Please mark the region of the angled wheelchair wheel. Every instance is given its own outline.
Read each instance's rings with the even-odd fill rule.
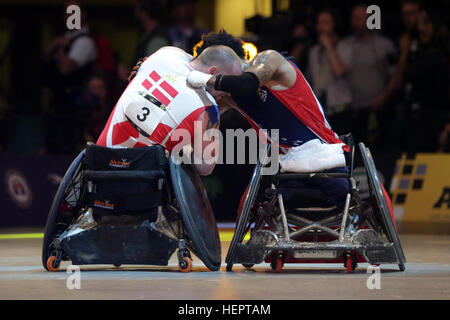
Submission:
[[[217,225],[213,211],[200,177],[196,171],[191,166],[183,164],[175,164],[170,157],[169,162],[173,188],[178,204],[184,224],[184,227],[193,246],[192,250],[203,262],[211,271],[218,271],[221,266],[221,245]],[[180,262],[184,265],[184,261]]]
[[[359,146],[364,164],[367,172],[369,183],[369,187],[371,195],[376,201],[381,215],[381,222],[383,230],[388,240],[394,244],[395,251],[398,258],[398,264],[401,271],[405,271],[405,265],[406,259],[398,235],[391,211],[389,207],[389,203],[386,197],[385,191],[378,177],[375,165],[369,149],[361,142]]]
[[[83,160],[85,153],[84,149],[73,161],[62,179],[52,203],[47,219],[43,241],[42,254],[42,263],[45,269],[49,271],[53,271],[48,262],[53,255],[54,248],[53,243],[56,237],[68,227],[73,220],[77,218],[77,214],[79,210],[79,202],[81,191],[81,186],[84,170],[83,166],[84,164]],[[51,265],[54,265],[53,260]]]
[[[227,271],[231,271],[233,266],[233,262],[236,252],[237,246],[243,241],[246,232],[248,228],[248,224],[250,219],[252,207],[257,197],[259,189],[261,178],[261,173],[263,166],[263,162],[259,161],[256,165],[252,174],[250,182],[246,190],[245,195],[240,206],[240,212],[238,212],[238,220],[236,225],[236,229],[229,247],[226,258],[227,267]],[[270,144],[265,151],[264,158],[270,150]]]

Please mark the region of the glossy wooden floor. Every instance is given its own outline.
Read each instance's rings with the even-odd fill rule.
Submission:
[[[173,256],[168,267],[142,267],[124,266],[117,268],[110,266],[81,266],[81,290],[67,290],[66,283],[68,275],[64,270],[70,263],[63,263],[60,272],[52,273],[45,271],[41,265],[41,239],[0,239],[0,299],[450,299],[450,236],[424,236],[402,235],[401,239],[408,262],[405,272],[399,272],[396,265],[382,265],[381,280],[381,289],[368,290],[366,283],[369,276],[366,272],[367,264],[361,264],[355,274],[347,274],[342,265],[296,265],[286,265],[281,274],[272,273],[268,264],[259,265],[248,271],[240,265],[236,265],[233,272],[226,272],[224,263],[220,272],[208,272],[198,259],[194,258],[193,272],[186,274],[178,272],[176,256]],[[229,242],[223,242],[223,254],[227,252]]]

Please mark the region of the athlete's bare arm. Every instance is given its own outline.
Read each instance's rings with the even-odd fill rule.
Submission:
[[[270,87],[276,85],[282,86],[289,89],[296,82],[296,72],[293,66],[279,53],[273,50],[267,50],[260,53],[253,59],[250,68],[244,71],[254,73],[258,77],[260,86],[265,85]]]
[[[195,88],[207,87],[219,91],[224,91],[236,96],[241,95],[249,95],[254,93],[258,87],[265,85],[272,88],[276,86],[279,88],[273,88],[279,90],[289,88],[295,84],[297,74],[293,65],[289,62],[279,53],[273,50],[267,50],[260,53],[253,59],[249,68],[245,70],[241,75],[207,75],[197,71],[193,71],[188,77],[188,83]]]

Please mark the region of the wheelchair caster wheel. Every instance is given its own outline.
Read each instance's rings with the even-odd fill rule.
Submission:
[[[182,259],[184,260],[179,263],[178,267],[180,271],[186,273],[191,271],[192,267],[192,262],[191,258],[187,257],[185,257]]]
[[[347,270],[347,273],[351,274],[355,271],[357,267],[357,263],[355,258],[353,256],[349,255],[345,258],[345,266]]]
[[[47,259],[46,266],[47,266],[47,270],[51,272],[55,272],[59,270],[60,264],[60,262],[56,261],[56,256],[51,256]]]
[[[254,265],[255,264],[241,264],[247,269],[251,269]]]
[[[280,273],[284,265],[283,260],[281,255],[277,255],[273,257],[271,263],[271,267],[272,271],[276,273]]]

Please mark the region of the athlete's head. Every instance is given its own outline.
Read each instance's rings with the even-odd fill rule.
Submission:
[[[241,59],[245,59],[245,52],[243,48],[243,41],[240,39],[228,33],[223,29],[218,32],[211,32],[207,34],[202,36],[202,40],[199,44],[194,47],[194,50],[198,56],[207,48],[212,46],[221,45],[226,46],[232,49]]]
[[[240,75],[242,72],[242,61],[232,49],[223,45],[217,45],[205,48],[199,56],[198,56],[190,63],[193,69],[205,73],[213,75],[221,74],[224,75]],[[212,89],[207,89],[216,99],[225,94],[224,92],[219,92]]]

